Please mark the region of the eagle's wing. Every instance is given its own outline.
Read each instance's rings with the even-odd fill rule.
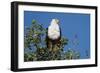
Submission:
[[[60,40],[62,35],[61,28],[61,27],[59,27],[60,29]]]
[[[46,28],[46,42],[47,48],[50,48],[50,42],[51,42],[48,36],[48,28]]]

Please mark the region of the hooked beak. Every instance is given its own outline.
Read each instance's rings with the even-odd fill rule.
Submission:
[[[57,24],[59,24],[59,20],[57,18],[56,20]]]

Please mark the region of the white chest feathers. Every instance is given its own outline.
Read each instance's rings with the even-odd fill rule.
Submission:
[[[60,32],[59,25],[57,24],[51,24],[48,28],[48,36],[49,38],[54,40],[59,38],[60,36]]]

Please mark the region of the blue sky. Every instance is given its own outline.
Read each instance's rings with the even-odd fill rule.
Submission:
[[[62,36],[66,37],[67,39],[68,37],[69,43],[69,44],[65,46],[64,51],[65,49],[65,51],[69,49],[67,48],[70,48],[80,52],[80,58],[83,59],[90,58],[90,16],[89,14],[73,13],[67,13],[51,12],[45,12],[29,11],[24,11],[24,27],[27,27],[31,25],[33,19],[37,20],[40,24],[44,24],[42,25],[46,28],[49,26],[52,19],[56,18],[60,20],[60,25],[62,33]],[[77,42],[80,44],[76,45],[72,43],[75,42],[75,43]]]

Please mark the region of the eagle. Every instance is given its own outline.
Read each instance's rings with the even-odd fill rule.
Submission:
[[[59,25],[59,20],[57,19],[52,19],[50,24],[48,28],[47,29],[46,40],[47,38],[47,49],[48,47],[51,51],[55,46],[56,45],[60,44],[61,36],[61,29]]]

